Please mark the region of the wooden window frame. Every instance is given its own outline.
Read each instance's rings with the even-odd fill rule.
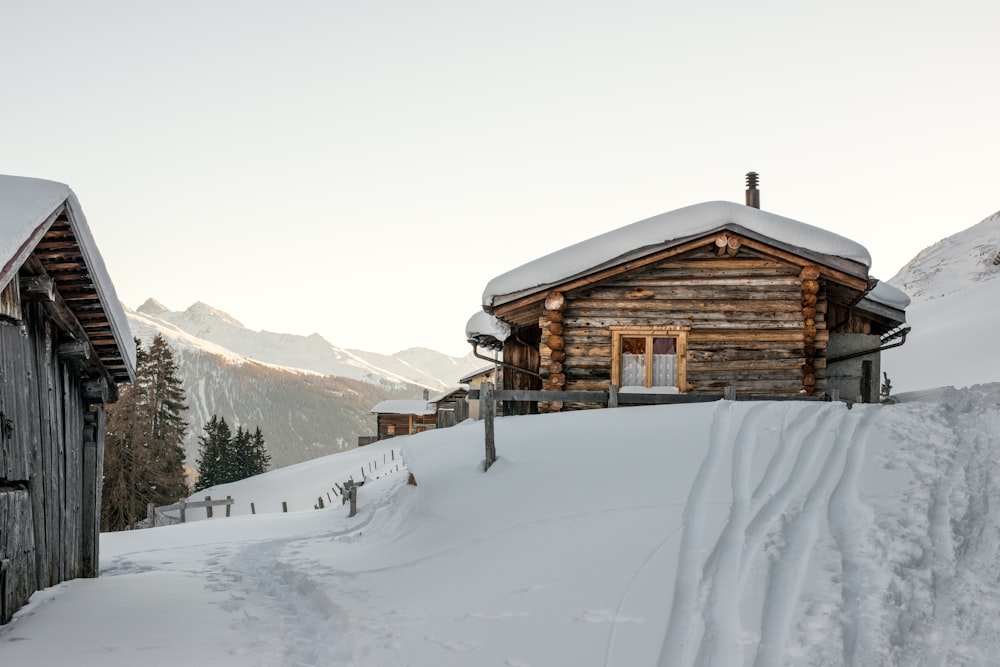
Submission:
[[[677,372],[677,391],[684,394],[687,390],[686,379],[687,340],[690,327],[682,327],[662,328],[658,327],[611,327],[612,341],[612,360],[611,377],[616,386],[621,387],[622,360],[622,338],[646,338],[646,388],[652,387],[652,351],[654,338],[672,338],[676,340]]]

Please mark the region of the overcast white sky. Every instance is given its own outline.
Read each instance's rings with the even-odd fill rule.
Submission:
[[[707,200],[743,201],[744,173],[760,172],[762,208],[848,236],[871,250],[874,275],[887,280],[919,250],[1000,210],[998,189],[1000,4],[991,0],[939,2],[849,0],[836,3],[761,0],[756,2],[571,1],[269,2],[225,0],[154,2],[6,2],[0,10],[0,172],[67,182],[78,194],[121,299],[133,309],[151,295],[178,311],[201,299],[256,329],[323,336],[336,345],[388,353],[416,345],[464,356],[464,328],[490,278],[552,250],[652,215]]]

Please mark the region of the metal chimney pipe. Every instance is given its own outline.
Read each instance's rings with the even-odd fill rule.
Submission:
[[[746,182],[747,186],[746,195],[746,206],[760,209],[760,193],[757,188],[758,182],[758,174],[755,172],[748,172],[746,175]]]

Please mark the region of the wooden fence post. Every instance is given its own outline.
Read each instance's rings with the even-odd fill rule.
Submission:
[[[485,382],[480,385],[480,408],[483,413],[484,428],[485,434],[485,457],[484,472],[489,469],[496,459],[495,438],[495,423],[496,407],[493,394],[494,390],[494,385],[490,382]]]
[[[325,505],[322,496],[318,497],[317,509],[324,509]]]
[[[231,516],[231,508],[233,503],[232,500],[232,496],[227,496],[226,513],[225,515],[227,518]]]
[[[617,386],[613,383],[609,384],[608,399],[608,408],[618,408],[618,390]]]
[[[152,503],[147,503],[147,518],[149,522],[149,527],[156,527],[156,518],[155,505]],[[4,593],[0,592],[0,596]]]
[[[186,501],[181,499],[179,511],[180,521],[182,524],[186,522]]]
[[[208,504],[206,507],[207,518],[210,519],[213,517],[213,509],[211,504]],[[209,503],[211,502],[211,496],[205,496],[205,501]]]
[[[253,502],[251,502],[251,511],[252,515],[255,515],[255,503]]]
[[[288,510],[286,501],[282,501],[282,509],[283,513],[287,513]]]

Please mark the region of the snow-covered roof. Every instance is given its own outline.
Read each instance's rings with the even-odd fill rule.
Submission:
[[[460,378],[459,382],[463,384],[469,384],[474,379],[480,376],[484,376],[494,372],[497,368],[496,364],[492,364],[475,370]]]
[[[880,280],[871,291],[865,296],[866,300],[870,300],[902,311],[908,307],[911,301],[909,296],[901,290],[888,283]]]
[[[650,249],[679,242],[729,226],[737,226],[803,251],[837,257],[856,262],[868,269],[871,265],[871,257],[867,249],[855,242],[831,232],[794,220],[732,202],[716,201],[698,204],[661,214],[594,237],[532,261],[496,277],[487,284],[483,294],[483,304],[491,308],[497,296],[511,294],[555,284],[586,273],[596,268],[640,256]]]
[[[14,277],[57,218],[56,214],[65,204],[65,214],[104,312],[125,367],[115,380],[134,379],[136,360],[135,346],[125,313],[90,230],[77,197],[67,185],[51,181],[14,176],[0,175],[0,289],[4,288]]]
[[[436,405],[424,399],[392,399],[382,401],[375,405],[370,411],[371,414],[388,414],[417,415],[422,416],[436,414]]]
[[[484,311],[478,311],[468,321],[466,327],[466,336],[467,340],[476,340],[484,337],[489,338],[493,338],[501,342],[505,340],[510,334],[510,328],[508,324],[489,314]]]
[[[435,405],[444,400],[456,395],[463,395],[468,392],[466,387],[454,387],[431,396],[428,400],[428,402]]]

